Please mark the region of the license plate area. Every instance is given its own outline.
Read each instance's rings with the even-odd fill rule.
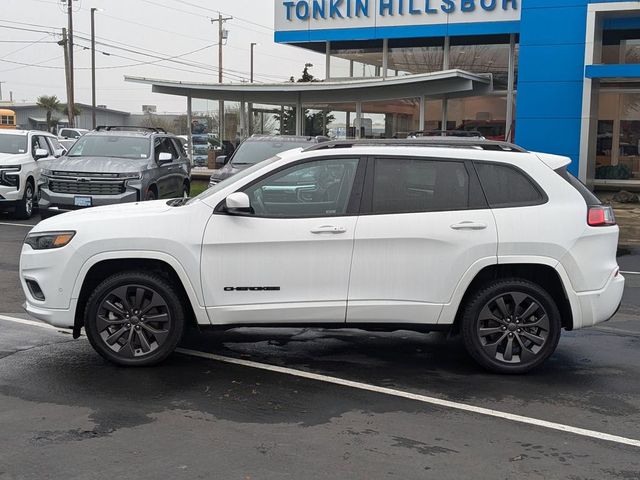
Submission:
[[[91,197],[83,196],[75,196],[74,199],[74,205],[77,207],[91,207],[92,205],[92,199]]]

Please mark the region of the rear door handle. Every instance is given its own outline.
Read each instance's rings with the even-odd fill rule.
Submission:
[[[316,234],[339,234],[346,233],[347,229],[343,227],[336,226],[330,225],[325,225],[323,226],[317,227],[311,230],[311,233]]]
[[[483,223],[477,222],[467,221],[466,221],[451,225],[450,228],[454,230],[483,230],[487,228],[487,225]]]

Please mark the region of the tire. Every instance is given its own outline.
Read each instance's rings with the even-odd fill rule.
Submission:
[[[89,299],[85,308],[84,321],[86,334],[92,346],[103,358],[118,365],[141,367],[156,365],[164,360],[175,350],[183,335],[185,322],[185,312],[179,295],[173,285],[164,278],[154,273],[136,272],[130,271],[112,275],[98,285]]]
[[[25,186],[25,191],[23,197],[16,206],[14,216],[18,219],[25,220],[30,219],[33,214],[34,203],[35,195],[35,190],[32,182],[28,180]]]
[[[492,282],[484,286],[470,297],[463,310],[461,330],[465,347],[472,358],[483,367],[493,372],[507,374],[522,374],[536,368],[549,358],[557,348],[561,331],[561,322],[559,310],[553,298],[538,284],[520,278],[512,278]]]
[[[146,193],[145,196],[145,201],[153,201],[157,199],[157,198],[156,194],[154,190],[150,188]]]

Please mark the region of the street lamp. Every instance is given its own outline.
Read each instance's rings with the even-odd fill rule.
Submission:
[[[96,76],[95,53],[95,13],[103,11],[102,9],[93,7],[91,10],[91,59],[92,67],[91,65],[92,73],[92,121],[93,129],[95,129],[97,125],[96,124]]]
[[[254,84],[254,49],[255,47],[260,45],[259,43],[253,42],[249,45],[251,45],[251,55],[250,76],[250,82]]]

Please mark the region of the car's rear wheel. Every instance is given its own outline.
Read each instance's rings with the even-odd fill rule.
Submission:
[[[34,185],[28,180],[25,186],[25,191],[22,199],[18,203],[15,210],[15,216],[17,219],[21,219],[25,220],[31,218],[33,211],[35,195]]]
[[[495,281],[487,285],[472,296],[465,307],[462,316],[462,333],[465,346],[470,355],[482,366],[497,373],[525,373],[542,364],[555,350],[559,341],[561,330],[561,322],[559,310],[552,297],[540,286],[527,280],[515,278]]]
[[[102,282],[88,300],[85,312],[85,331],[90,342],[96,351],[106,359],[117,364],[127,366],[148,366],[156,364],[164,360],[174,351],[182,336],[184,329],[184,309],[174,286],[161,276],[149,273],[126,272],[113,275]]]

